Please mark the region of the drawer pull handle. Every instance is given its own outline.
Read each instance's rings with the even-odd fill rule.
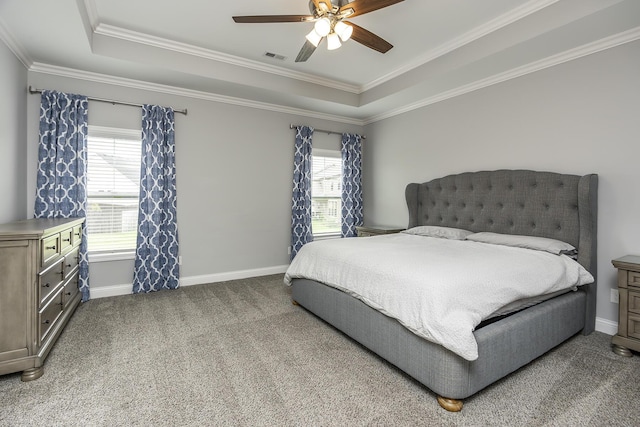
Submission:
[[[51,322],[48,320],[46,320],[42,323],[44,324],[48,324]]]
[[[70,296],[72,294],[70,291],[65,294],[66,296]]]
[[[66,238],[62,240],[65,242],[69,242],[72,240],[70,238]]]
[[[70,264],[66,264],[66,268],[67,266],[68,268],[72,266],[72,264],[68,263]]]
[[[50,283],[47,283],[43,285],[43,287],[48,288],[50,287]]]
[[[49,246],[45,247],[45,249],[50,250],[56,250],[56,246],[55,245],[53,246]]]

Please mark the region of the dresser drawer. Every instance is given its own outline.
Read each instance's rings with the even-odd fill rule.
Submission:
[[[41,246],[41,267],[45,267],[57,257],[61,253],[60,242],[60,234],[58,233],[45,238],[43,238]]]
[[[637,291],[639,292],[629,290],[628,295],[628,312],[630,313],[634,313],[640,315],[640,291]]]
[[[72,228],[72,245],[79,245],[82,237],[82,225],[78,225]]]
[[[44,271],[40,273],[38,279],[39,299],[41,303],[55,290],[62,281],[63,277],[63,264],[64,260],[60,259],[58,262],[52,265]]]
[[[66,230],[65,230],[60,233],[60,244],[61,248],[60,249],[62,254],[68,248],[72,246],[72,242],[73,230],[74,229],[70,228]]]
[[[78,265],[78,258],[79,248],[75,248],[69,253],[65,256],[63,268],[64,272],[64,278],[66,279],[72,275],[75,271]]]
[[[628,325],[627,336],[631,338],[633,338],[640,339],[640,316],[632,315],[630,314],[628,317]]]
[[[63,307],[62,296],[62,292],[58,292],[55,296],[39,314],[40,339],[41,343],[46,337],[49,332],[62,312]]]
[[[640,291],[640,272],[630,271],[628,273],[628,285],[638,287]]]
[[[78,275],[76,272],[72,279],[66,283],[63,289],[62,294],[62,298],[64,307],[68,306],[78,293],[79,292],[78,285]]]

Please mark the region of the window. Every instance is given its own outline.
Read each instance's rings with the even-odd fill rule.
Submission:
[[[339,151],[325,150],[314,150],[312,160],[312,228],[314,235],[319,235],[336,234],[341,232],[341,201],[342,179],[341,153]]]
[[[141,155],[141,131],[89,126],[87,149],[87,200],[88,204],[86,221],[88,241],[88,251],[92,253],[129,253],[135,251],[137,234],[137,224]]]

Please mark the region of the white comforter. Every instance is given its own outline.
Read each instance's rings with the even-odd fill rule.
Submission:
[[[475,360],[479,356],[473,331],[480,322],[502,307],[516,300],[546,294],[592,282],[593,278],[589,272],[569,257],[540,251],[468,241],[462,241],[412,235],[401,233],[374,237],[326,240],[309,243],[300,250],[285,274],[285,283],[290,285],[293,278],[306,278],[321,282],[346,292],[388,316],[396,319],[414,333],[426,339],[444,346],[467,360]]]

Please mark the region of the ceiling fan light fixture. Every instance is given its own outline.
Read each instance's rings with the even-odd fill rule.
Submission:
[[[342,46],[341,45],[340,39],[338,35],[334,31],[327,36],[327,49],[329,50],[333,50],[337,49]]]
[[[321,43],[323,38],[327,38],[328,50],[334,50],[340,48],[342,44],[352,38],[360,44],[384,54],[394,47],[390,43],[373,33],[347,20],[353,17],[366,14],[405,1],[403,0],[307,0],[309,7],[309,15],[265,15],[233,16],[233,21],[237,23],[257,23],[314,22],[313,30],[305,36],[305,41],[295,60],[296,63],[307,61]]]
[[[353,27],[341,21],[340,21],[335,24],[334,30],[339,36],[342,41],[345,42],[350,39],[351,36],[353,32]]]
[[[317,20],[314,26],[315,31],[320,37],[324,37],[328,35],[330,33],[331,29],[331,22],[328,17],[324,17],[318,20]]]
[[[306,39],[312,44],[313,44],[316,48],[322,39],[322,36],[319,35],[315,30],[316,29],[312,29],[310,33],[306,35]]]

